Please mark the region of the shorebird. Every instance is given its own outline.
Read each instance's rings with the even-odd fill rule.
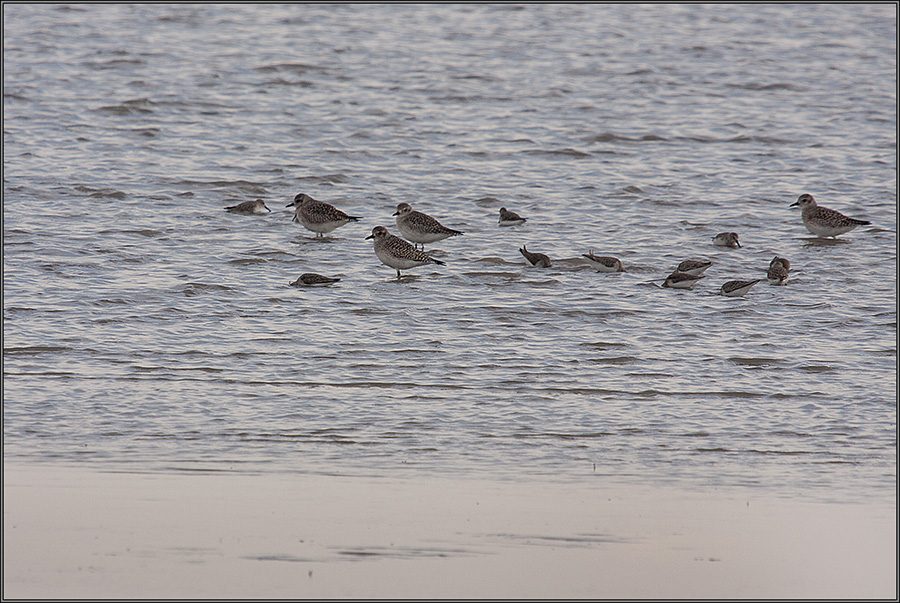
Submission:
[[[582,254],[582,256],[588,260],[592,266],[596,268],[601,272],[625,272],[622,263],[618,258],[607,256],[595,256],[591,249],[588,254]]]
[[[528,219],[522,217],[516,213],[508,210],[504,207],[499,209],[499,226],[503,227],[521,225]]]
[[[751,281],[735,280],[729,281],[723,284],[720,289],[721,294],[731,297],[742,296],[749,291],[749,290],[762,279],[749,280]]]
[[[531,265],[544,268],[551,267],[552,263],[549,257],[546,254],[529,252],[524,244],[523,247],[519,249],[520,253],[526,258]]]
[[[662,286],[668,288],[691,289],[702,279],[706,277],[702,275],[697,275],[697,276],[682,272],[676,271],[667,276]]]
[[[738,234],[733,232],[724,232],[716,235],[713,239],[713,244],[717,246],[722,246],[732,248],[740,248],[741,245],[738,239]]]
[[[400,203],[397,207],[397,211],[393,214],[396,218],[396,224],[403,237],[415,244],[421,244],[424,251],[425,243],[431,243],[445,239],[451,236],[463,235],[461,231],[456,230],[445,227],[436,219],[426,214],[416,211],[407,203]]]
[[[366,239],[374,239],[374,250],[377,257],[386,265],[396,269],[398,279],[402,276],[400,271],[432,263],[444,266],[444,262],[430,257],[423,251],[416,250],[413,245],[399,237],[392,235],[384,226],[376,226]]]
[[[294,200],[285,207],[295,206],[293,222],[301,224],[306,228],[316,233],[317,238],[352,221],[359,221],[359,217],[350,216],[327,203],[318,201],[307,195],[302,193],[295,196]]]
[[[248,201],[232,206],[223,208],[228,212],[251,215],[264,215],[270,212],[270,210],[261,198],[254,201]]]
[[[770,265],[767,271],[767,279],[770,284],[777,285],[784,285],[788,278],[790,267],[790,263],[787,259],[776,256],[770,263]]]
[[[315,273],[304,273],[294,282],[290,283],[291,286],[309,286],[313,287],[318,286],[323,286],[332,284],[341,280],[340,278],[334,278],[328,277]]]
[[[801,194],[796,202],[789,207],[799,206],[802,211],[801,218],[807,230],[818,237],[830,237],[834,238],[859,226],[871,224],[871,222],[848,217],[835,210],[818,206],[812,195],[808,194]]]
[[[712,262],[707,260],[684,260],[676,267],[676,272],[682,272],[694,276],[699,276],[712,265]]]

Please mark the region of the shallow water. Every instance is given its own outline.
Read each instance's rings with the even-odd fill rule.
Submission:
[[[896,481],[896,7],[892,5],[520,5],[9,5],[4,5],[4,448],[6,459],[92,464],[146,470],[535,477],[575,482],[599,475],[693,487],[752,486],[765,494],[837,500],[894,500]],[[379,223],[398,233],[391,215],[402,201],[466,233],[426,247],[447,265],[416,268],[401,279],[378,261],[365,237]],[[872,222],[832,241],[814,240],[789,204],[806,191],[822,204]],[[292,222],[288,203],[301,191],[363,218],[320,239]],[[776,253],[793,262],[787,287],[759,283],[743,298],[713,295],[727,279],[760,278]],[[662,289],[664,275],[685,258],[709,258],[715,263],[693,292]],[[589,250],[622,258],[625,274],[597,274],[580,256]],[[288,286],[304,271],[341,277],[334,287],[305,289]],[[262,217],[226,214],[224,206],[263,198],[272,212]],[[517,250],[524,244],[553,258],[552,269],[530,268]],[[714,248],[711,237],[724,230],[740,233],[742,249]],[[529,218],[522,227],[497,227],[501,205]]]

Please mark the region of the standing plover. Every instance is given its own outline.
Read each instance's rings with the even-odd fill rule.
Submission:
[[[834,238],[838,235],[845,233],[861,225],[867,225],[872,222],[848,217],[835,210],[818,206],[812,195],[808,194],[802,194],[795,203],[791,204],[790,207],[799,206],[802,210],[802,220],[808,231],[820,238],[829,237]]]
[[[582,254],[590,263],[593,267],[597,268],[600,272],[625,272],[621,261],[615,257],[605,256],[595,256],[590,249],[588,254]]]
[[[384,226],[376,226],[366,239],[374,239],[374,252],[383,264],[396,269],[398,280],[401,275],[400,270],[408,269],[431,263],[443,265],[443,261],[432,258],[422,251],[416,250],[413,245],[399,237],[390,234]]]
[[[702,275],[693,275],[682,272],[676,271],[667,276],[662,286],[668,288],[691,289],[702,279],[706,277]]]
[[[723,284],[720,289],[720,293],[730,297],[743,296],[747,291],[762,279],[756,279],[748,281],[737,280],[729,281]]]
[[[529,252],[524,244],[523,247],[519,249],[520,253],[526,258],[531,265],[544,268],[551,267],[552,263],[549,257],[546,254]]]
[[[682,272],[694,276],[699,276],[712,265],[712,262],[708,260],[684,260],[676,267],[676,272]]]
[[[724,232],[716,235],[713,239],[713,244],[717,246],[722,246],[732,248],[740,248],[741,246],[738,239],[738,234],[733,232]]]
[[[225,211],[242,214],[253,215],[264,215],[270,212],[270,210],[261,198],[256,200],[243,202],[237,205],[226,207]]]
[[[770,263],[770,265],[767,271],[767,279],[770,284],[777,285],[784,285],[789,276],[790,264],[789,260],[776,256]]]
[[[304,273],[294,282],[290,283],[291,286],[325,286],[340,281],[340,278],[327,277],[316,273]]]
[[[445,227],[436,219],[426,214],[416,211],[407,203],[400,203],[397,207],[397,211],[393,214],[396,218],[396,223],[401,234],[408,240],[416,244],[421,244],[424,251],[424,243],[431,243],[445,239],[451,236],[463,235],[461,231],[456,230]]]
[[[527,219],[522,217],[516,213],[508,210],[504,207],[499,209],[499,226],[504,227],[520,225],[524,223]]]
[[[328,203],[317,201],[307,194],[299,193],[286,207],[295,206],[293,222],[301,224],[307,229],[317,233],[318,237],[352,221],[358,221],[360,217],[349,216]]]

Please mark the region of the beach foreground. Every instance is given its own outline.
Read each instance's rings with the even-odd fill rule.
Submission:
[[[630,485],[589,474],[582,485],[533,480],[518,482],[444,478],[408,479],[290,474],[251,475],[219,472],[138,473],[106,472],[81,468],[4,463],[4,598],[780,598],[896,598],[896,511],[893,505],[838,504],[752,497],[749,490],[695,492]]]

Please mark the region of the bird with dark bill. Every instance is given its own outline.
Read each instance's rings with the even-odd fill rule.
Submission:
[[[295,213],[292,221],[300,224],[309,230],[315,232],[318,238],[352,221],[359,221],[359,217],[351,216],[327,203],[315,200],[311,196],[300,193],[286,207],[295,207]]]
[[[383,226],[377,226],[372,229],[372,234],[365,239],[373,239],[375,254],[383,264],[396,269],[398,280],[401,276],[401,271],[428,264],[444,265],[443,261],[432,258],[423,251],[416,250],[414,246],[405,240],[392,234]]]
[[[830,237],[834,238],[862,225],[870,225],[870,221],[851,218],[835,210],[819,206],[811,194],[803,194],[789,207],[801,207],[801,220],[808,231],[820,238]]]
[[[454,236],[462,236],[463,232],[445,227],[436,219],[424,213],[416,211],[407,203],[400,203],[397,207],[397,211],[393,214],[396,218],[396,224],[402,236],[416,245],[421,244],[423,250],[426,243],[433,243]]]
[[[248,201],[229,207],[225,207],[225,211],[241,214],[250,215],[264,215],[270,212],[270,210],[261,198],[253,201]]]

